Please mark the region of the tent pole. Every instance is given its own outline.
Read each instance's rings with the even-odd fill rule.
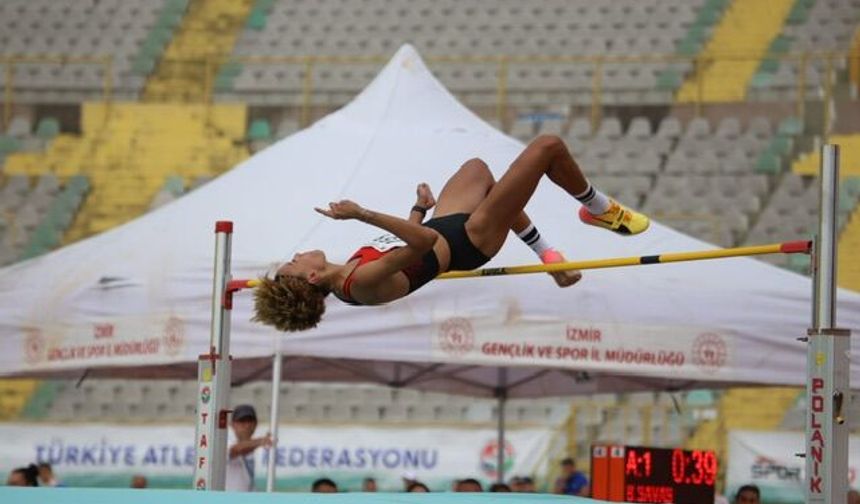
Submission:
[[[850,330],[836,328],[836,212],[838,197],[839,149],[837,145],[828,144],[822,147],[821,158],[819,222],[813,265],[813,295],[812,326],[807,332],[807,415],[805,448],[806,480],[804,485],[807,503],[824,504],[843,503],[847,494],[848,472],[848,451],[847,393],[849,389],[849,374]]]
[[[270,433],[272,437],[272,445],[269,450],[267,473],[267,479],[266,492],[273,492],[276,478],[276,465],[278,441],[279,411],[280,386],[282,369],[282,355],[280,350],[279,339],[275,338],[275,350],[273,358],[272,375],[272,393],[270,417]]]
[[[506,425],[505,420],[505,409],[507,398],[507,368],[498,368],[498,386],[496,390],[496,395],[498,399],[497,450],[497,483],[504,483],[505,443],[505,429]]]

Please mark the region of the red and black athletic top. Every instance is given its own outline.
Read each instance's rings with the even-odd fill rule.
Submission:
[[[421,260],[406,267],[400,271],[409,279],[409,293],[413,292],[435,278],[439,272],[439,263],[435,253],[432,249],[422,256]],[[335,296],[342,301],[355,305],[363,304],[354,299],[351,294],[351,287],[355,271],[363,265],[379,259],[399,247],[395,247],[382,251],[373,246],[364,246],[356,251],[347,262],[359,259],[358,263],[345,280],[342,287],[343,297],[333,290]]]

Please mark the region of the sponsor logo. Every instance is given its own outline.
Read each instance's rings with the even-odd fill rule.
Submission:
[[[184,346],[185,340],[185,326],[183,320],[175,316],[171,316],[165,324],[162,337],[166,355],[174,356],[180,353]]]
[[[480,467],[485,476],[492,479],[498,478],[498,462],[499,446],[497,440],[493,440],[486,443],[482,449],[480,455]],[[511,443],[506,441],[504,447],[504,460],[503,465],[504,473],[509,473],[515,463],[515,455],[513,447]]]
[[[783,481],[800,482],[802,468],[778,463],[772,459],[763,456],[759,456],[750,468],[752,479],[775,479],[778,481]]]
[[[211,398],[211,390],[209,386],[205,386],[201,389],[200,396],[201,400],[203,404],[208,404]]]
[[[40,329],[34,328],[27,328],[23,330],[25,334],[24,343],[25,359],[28,364],[36,364],[45,360],[46,356],[46,340]]]
[[[698,367],[707,372],[714,373],[721,369],[725,364],[727,357],[727,346],[723,338],[717,334],[713,333],[705,333],[697,336],[693,343],[693,361]]]
[[[206,490],[206,480],[203,478],[199,478],[196,483],[196,486],[195,484],[197,490]]]
[[[112,338],[114,335],[115,326],[110,323],[102,323],[93,325],[93,335],[94,339],[99,339]]]
[[[822,420],[825,412],[825,404],[823,391],[826,383],[822,377],[812,377],[809,387],[810,399],[809,412],[811,416],[808,428],[812,435],[808,437],[807,454],[807,467],[808,495],[817,494],[823,494],[824,472],[821,467],[824,463],[825,457],[829,455],[826,451],[826,441],[823,435],[823,423],[826,419]]]
[[[440,325],[438,334],[439,344],[443,351],[451,355],[457,356],[461,356],[470,352],[474,347],[475,340],[472,326],[469,320],[461,317],[454,317],[446,320]]]

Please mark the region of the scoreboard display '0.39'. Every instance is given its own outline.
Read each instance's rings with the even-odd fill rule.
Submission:
[[[634,446],[593,446],[591,456],[592,497],[614,502],[647,503],[698,504],[714,501],[718,464],[714,451],[688,450],[677,448],[657,448]]]

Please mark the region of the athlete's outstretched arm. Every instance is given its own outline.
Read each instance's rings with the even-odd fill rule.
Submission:
[[[328,209],[314,208],[317,212],[337,220],[359,220],[394,234],[405,242],[419,257],[434,246],[439,235],[433,230],[416,223],[394,216],[364,208],[356,203],[349,200],[342,200],[338,202],[331,202]]]

